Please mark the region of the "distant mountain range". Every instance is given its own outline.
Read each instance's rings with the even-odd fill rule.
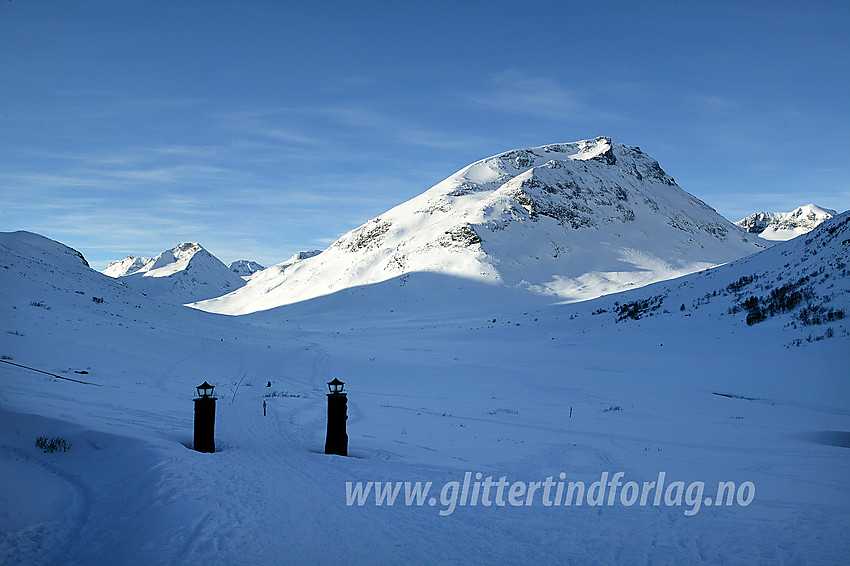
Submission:
[[[227,266],[196,242],[185,242],[154,257],[138,257],[130,255],[121,260],[111,262],[101,273],[120,280],[129,286],[148,295],[172,303],[183,304],[221,296],[241,287],[254,276],[267,268],[252,260],[237,260]],[[296,253],[285,262],[277,266],[278,270],[319,254],[322,250],[310,250]]]
[[[755,213],[735,223],[749,232],[769,241],[785,241],[809,232],[824,221],[836,215],[836,211],[822,208],[813,204],[807,204],[789,212],[761,212]]]
[[[154,258],[129,256],[123,260],[111,262],[103,272],[106,275],[119,279],[131,287],[148,295],[169,302],[181,304],[218,296],[232,291],[244,285],[245,281],[199,244],[185,241],[174,248],[164,251]]]
[[[571,301],[584,300],[653,283],[729,262],[812,230],[837,212],[809,204],[788,213],[759,212],[733,224],[697,198],[682,190],[657,162],[636,147],[613,143],[609,137],[514,150],[475,162],[416,197],[371,220],[339,238],[326,250],[302,251],[269,269],[251,260],[238,260],[226,266],[197,243],[185,242],[152,258],[130,256],[111,264],[102,272],[154,297],[219,313],[238,314],[263,310],[416,272],[442,273]]]
[[[351,322],[364,317],[378,321],[399,317],[418,320],[424,316],[457,316],[473,313],[473,319],[485,319],[480,313],[526,312],[517,322],[529,325],[538,318],[579,311],[603,323],[645,318],[664,319],[693,318],[729,329],[752,326],[766,327],[782,333],[787,347],[837,337],[847,339],[850,289],[847,270],[850,265],[850,210],[828,220],[809,233],[715,268],[599,298],[586,305],[551,305],[542,295],[438,273],[410,273],[366,287],[353,287],[264,314],[262,320],[299,317],[319,321],[334,317]],[[51,327],[37,328],[42,317],[27,318],[46,311],[69,327],[76,324],[75,312],[104,317],[111,324],[134,324],[139,328],[157,329],[183,311],[193,321],[192,310],[177,311],[167,293],[156,295],[139,289],[169,282],[174,293],[192,279],[180,273],[198,271],[209,258],[189,242],[179,245],[149,265],[147,270],[116,278],[104,276],[91,268],[80,252],[37,234],[21,231],[0,234],[0,271],[3,275],[0,298],[9,308],[10,333],[18,336],[48,332]],[[143,276],[157,270],[172,270],[172,276]],[[274,266],[264,276],[281,274]],[[104,302],[113,314],[101,312]]]

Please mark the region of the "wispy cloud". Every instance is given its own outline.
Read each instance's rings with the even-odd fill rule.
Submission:
[[[160,186],[177,183],[200,186],[219,185],[223,180],[223,176],[231,171],[227,168],[211,165],[152,165],[133,168],[110,168],[85,162],[74,167],[57,171],[53,173],[39,173],[25,172],[0,174],[0,185],[4,193],[26,192],[36,189],[40,191],[50,191],[60,189],[105,189],[118,192],[136,190],[139,185],[155,185]]]
[[[371,159],[381,155],[387,142],[399,144],[407,147],[451,150],[455,149],[476,147],[493,142],[489,138],[464,132],[442,130],[367,106],[353,104],[329,104],[295,108],[288,107],[244,110],[222,112],[214,116],[218,128],[231,131],[239,136],[236,143],[262,153],[274,151],[281,155],[301,159],[325,159],[329,155],[350,160]],[[365,141],[375,139],[371,150]]]
[[[469,95],[469,101],[474,105],[505,112],[533,115],[556,119],[568,119],[590,110],[577,93],[562,86],[552,77],[533,76],[517,70],[506,70],[496,74],[482,92],[477,92]]]
[[[298,126],[298,117],[303,114],[297,109],[284,107],[273,108],[230,109],[221,111],[214,111],[209,114],[213,127],[219,130],[245,136],[264,138],[288,144],[314,146],[322,142],[322,137],[308,134],[303,127]]]
[[[687,97],[692,103],[696,111],[712,114],[719,113],[726,113],[737,110],[739,106],[735,101],[727,97],[715,94],[708,94],[701,93],[697,94],[691,94]]]

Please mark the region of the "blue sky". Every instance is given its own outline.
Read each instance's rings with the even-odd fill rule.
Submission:
[[[197,241],[225,262],[245,258],[273,265],[299,250],[322,248],[350,229],[425,190],[471,162],[510,149],[607,135],[617,142],[640,146],[685,188],[732,220],[760,210],[785,211],[810,202],[841,211],[850,208],[850,111],[850,2],[440,2],[159,2],[120,2],[12,0],[0,3],[0,230],[32,230],[79,249],[97,269],[128,254],[153,255],[182,241]]]

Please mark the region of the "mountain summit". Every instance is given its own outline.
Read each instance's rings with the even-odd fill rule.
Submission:
[[[231,263],[228,267],[230,270],[246,280],[258,271],[262,271],[265,267],[259,263],[249,260],[238,260]]]
[[[205,310],[235,314],[257,311],[322,295],[349,287],[375,283],[413,272],[436,272],[529,290],[564,300],[582,300],[682,275],[742,257],[766,247],[765,243],[720,216],[714,209],[682,190],[657,162],[636,147],[613,143],[609,137],[509,151],[469,165],[427,191],[342,236],[323,253],[297,263],[269,268],[237,292],[195,306]]]
[[[119,279],[131,287],[146,294],[171,303],[184,303],[202,300],[228,293],[244,285],[244,280],[199,244],[192,242],[184,242],[173,248],[162,252],[154,258],[129,256],[122,260],[110,263],[103,273],[109,276]]]
[[[753,214],[735,223],[749,232],[766,240],[777,241],[784,241],[809,232],[823,222],[836,215],[836,211],[822,208],[813,204],[807,204],[787,213],[761,212]]]

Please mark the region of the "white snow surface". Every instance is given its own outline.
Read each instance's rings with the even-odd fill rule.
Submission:
[[[552,297],[443,272],[413,273],[245,316],[222,316],[163,302],[92,270],[75,250],[31,233],[0,233],[1,358],[96,385],[71,382],[0,363],[0,564],[446,564],[843,563],[850,550],[850,409],[848,321],[836,313],[850,311],[850,215],[843,213],[804,236],[710,270],[581,303],[552,304]],[[623,481],[652,482],[664,471],[668,481],[704,481],[709,497],[718,481],[753,482],[756,491],[749,506],[704,506],[690,517],[683,506],[543,506],[458,506],[450,516],[440,516],[439,488],[469,472],[528,483],[564,473],[568,481],[597,482],[603,473],[625,472]],[[346,505],[346,481],[432,481],[436,505],[404,506],[402,493],[394,505]],[[349,458],[324,455],[327,382],[337,376],[347,384]],[[206,380],[217,386],[216,454],[191,451],[194,387]],[[796,291],[805,299],[750,325],[743,304],[768,306]],[[67,452],[44,453],[33,444],[42,435],[63,437],[72,445]]]
[[[242,314],[302,301],[348,288],[382,282],[401,275],[418,272],[439,273],[485,283],[530,290],[565,301],[584,300],[670,278],[724,263],[765,248],[768,244],[729,222],[700,200],[682,190],[653,160],[638,148],[614,143],[608,138],[603,138],[510,151],[472,164],[419,195],[342,236],[321,254],[298,262],[271,267],[234,293],[195,304],[198,309],[227,314]]]
[[[133,288],[150,296],[156,297],[168,302],[182,304],[215,297],[228,293],[243,286],[246,282],[240,275],[229,268],[199,244],[192,242],[184,242],[173,248],[165,251],[153,258],[129,256],[123,260],[110,263],[102,273],[120,280]]]
[[[824,221],[836,215],[836,211],[823,208],[813,204],[808,204],[799,207],[790,212],[763,212],[755,213],[735,223],[749,232],[769,241],[785,241],[809,232]]]

